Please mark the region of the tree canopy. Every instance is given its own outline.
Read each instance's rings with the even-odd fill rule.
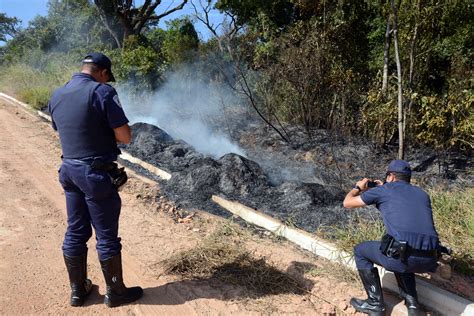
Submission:
[[[4,41],[4,43],[7,39],[7,36],[13,37],[16,33],[18,24],[20,23],[20,20],[14,17],[9,17],[4,13],[0,13],[0,41]]]
[[[453,149],[471,151],[474,147],[474,97],[472,78],[474,5],[467,1],[387,0],[382,1],[244,0],[183,0],[170,3],[147,0],[138,5],[132,0],[86,0],[70,1],[50,0],[48,15],[34,18],[25,29],[18,29],[19,20],[0,13],[0,40],[7,41],[0,56],[0,64],[23,63],[42,69],[51,66],[52,54],[58,59],[80,60],[79,56],[89,50],[104,50],[113,57],[118,79],[139,90],[159,88],[168,69],[196,62],[212,79],[225,81],[244,96],[264,121],[280,129],[289,124],[301,127],[311,139],[314,130],[324,128],[345,136],[362,135],[383,146],[397,145],[406,141],[408,146],[426,144],[442,152]],[[194,14],[167,21],[166,29],[160,28],[158,22],[173,13],[178,13],[187,5],[193,7]],[[196,31],[197,24],[208,30],[211,38],[203,40]]]

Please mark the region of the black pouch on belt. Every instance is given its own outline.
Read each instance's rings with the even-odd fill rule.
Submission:
[[[115,164],[115,168],[109,171],[108,172],[111,178],[113,183],[117,189],[119,188],[126,183],[128,178],[126,173],[123,167],[122,168],[118,168],[117,164]]]
[[[387,253],[389,253],[391,248],[393,244],[394,239],[391,235],[387,234],[384,234],[381,240],[380,251],[383,253],[381,254],[387,255]]]
[[[388,234],[385,234],[382,238],[380,248],[381,252],[388,257],[398,259],[399,255],[399,244],[395,238]]]
[[[406,261],[408,257],[407,250],[408,246],[406,241],[398,241],[390,235],[386,234],[382,237],[380,249],[382,253],[388,257],[394,258],[395,259],[399,259],[402,261]]]
[[[123,167],[118,169],[118,165],[114,162],[108,163],[103,162],[99,160],[94,160],[90,166],[94,169],[105,171],[108,173],[111,178],[112,182],[117,189],[121,187],[121,186],[125,184],[128,178],[126,173]]]

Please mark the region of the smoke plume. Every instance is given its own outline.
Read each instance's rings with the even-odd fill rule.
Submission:
[[[124,85],[117,88],[124,110],[131,123],[142,122],[152,124],[164,130],[175,139],[181,139],[194,147],[197,151],[211,156],[217,159],[227,153],[234,153],[245,156],[245,151],[230,139],[230,129],[226,129],[226,125],[231,118],[231,112],[235,112],[241,102],[237,98],[231,89],[226,85],[204,80],[198,69],[193,66],[188,66],[167,74],[165,83],[154,93],[142,94],[138,97],[128,91]]]

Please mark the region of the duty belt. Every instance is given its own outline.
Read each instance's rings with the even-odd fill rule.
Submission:
[[[410,256],[423,257],[437,257],[438,252],[437,251],[436,249],[430,250],[424,250],[414,249],[410,247],[408,249],[408,253]]]
[[[65,158],[63,160],[78,164],[90,166],[92,169],[104,171],[108,173],[110,177],[112,182],[117,189],[127,182],[128,177],[123,167],[119,169],[117,163],[113,162],[104,162],[98,159],[69,159]]]
[[[403,261],[407,260],[409,256],[422,257],[427,257],[436,258],[438,254],[437,249],[429,250],[425,250],[415,249],[409,246],[406,241],[399,241],[390,235],[386,233],[382,238],[380,248],[381,252],[385,255],[389,257]]]
[[[108,172],[116,168],[117,168],[117,164],[113,162],[104,162],[98,159],[76,159],[64,158],[63,160],[71,162],[76,164],[87,165],[91,167],[93,169],[100,170]]]

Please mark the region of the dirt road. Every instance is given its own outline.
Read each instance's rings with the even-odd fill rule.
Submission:
[[[69,285],[62,257],[61,246],[66,223],[64,195],[57,180],[57,169],[60,163],[60,150],[57,136],[48,124],[26,110],[5,101],[0,102],[0,315],[50,314],[114,314],[153,315],[264,314],[279,313],[302,314],[352,314],[353,310],[346,305],[352,295],[363,295],[358,284],[349,284],[325,275],[324,263],[283,241],[277,242],[256,236],[249,239],[247,243],[249,248],[268,262],[284,271],[296,267],[311,266],[313,273],[309,276],[300,272],[311,286],[309,292],[301,295],[284,293],[249,297],[241,287],[216,283],[211,280],[181,280],[176,277],[163,274],[160,262],[174,253],[191,248],[225,221],[205,213],[199,213],[191,223],[177,223],[153,198],[160,188],[132,178],[121,194],[123,203],[120,232],[123,244],[124,278],[127,285],[141,285],[144,289],[144,297],[135,304],[111,309],[106,308],[103,303],[104,283],[97,256],[94,237],[89,243],[89,276],[96,285],[85,307],[73,308],[68,306]]]

